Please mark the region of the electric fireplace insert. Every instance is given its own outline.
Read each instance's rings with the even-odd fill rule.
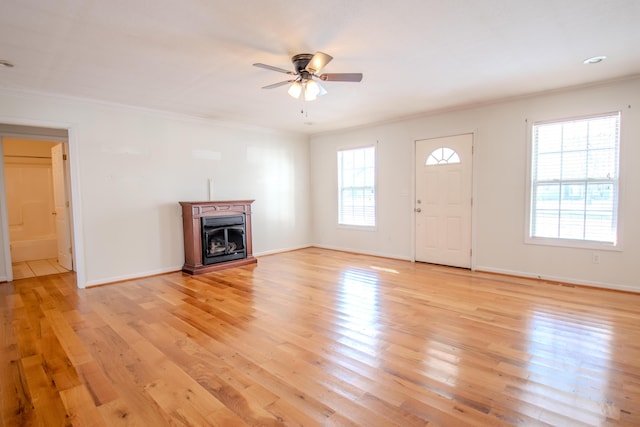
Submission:
[[[234,215],[228,216],[206,217],[202,218],[202,237],[203,265],[207,265],[234,260],[246,258],[245,227],[245,219],[244,215]]]

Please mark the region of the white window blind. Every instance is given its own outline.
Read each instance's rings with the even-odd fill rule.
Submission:
[[[565,239],[613,244],[617,242],[618,192],[618,173],[620,114],[614,113],[601,116],[534,124],[532,132],[531,207],[530,238]]]
[[[375,171],[375,146],[338,151],[338,223],[342,225],[368,226],[373,227],[376,223]]]

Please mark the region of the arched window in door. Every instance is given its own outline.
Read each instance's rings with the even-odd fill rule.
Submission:
[[[460,163],[460,158],[456,151],[450,148],[446,147],[442,147],[434,149],[428,157],[427,156],[426,165],[429,166],[447,164],[453,164]]]

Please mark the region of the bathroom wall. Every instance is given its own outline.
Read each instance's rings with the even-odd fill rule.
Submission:
[[[3,142],[4,169],[11,251],[13,262],[52,258],[56,258],[56,244],[53,197],[51,163],[51,148],[58,143],[54,142],[4,137]]]

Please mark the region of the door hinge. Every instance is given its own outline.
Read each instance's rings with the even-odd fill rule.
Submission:
[[[71,205],[69,205],[69,201],[67,201],[66,200],[65,205],[67,208]]]
[[[62,160],[67,160],[67,155],[65,154],[63,154],[62,158],[64,159]]]
[[[72,254],[72,249],[73,248],[69,247],[69,253]]]

